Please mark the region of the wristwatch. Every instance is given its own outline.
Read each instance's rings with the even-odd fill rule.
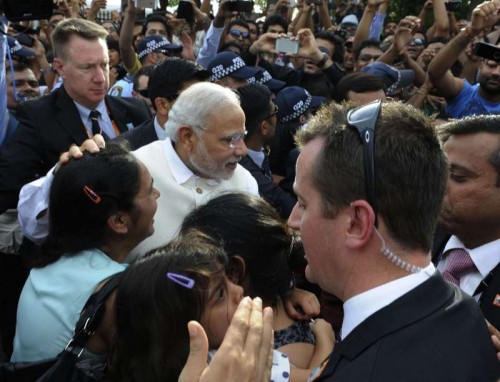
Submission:
[[[323,67],[327,61],[329,57],[327,53],[323,53],[323,56],[321,60],[316,64],[319,68],[323,68]]]

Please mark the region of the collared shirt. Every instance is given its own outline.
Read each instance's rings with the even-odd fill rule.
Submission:
[[[179,185],[185,184],[187,182],[192,178],[196,180],[200,179],[200,177],[194,174],[185,164],[180,158],[175,150],[173,146],[174,142],[169,139],[165,139],[164,143],[166,159],[170,165],[170,169],[175,180]],[[207,179],[206,181],[208,185],[214,186],[220,183],[213,179]]]
[[[469,249],[455,236],[451,236],[444,249],[443,253],[451,249],[465,249],[470,255],[478,271],[471,272],[465,275],[461,278],[459,287],[466,293],[472,296],[481,282],[497,265],[500,261],[500,239],[494,241],[473,249]],[[449,259],[446,255],[438,262],[437,269],[442,273],[446,269]],[[480,297],[480,294],[473,297],[478,301]]]
[[[162,128],[158,122],[157,117],[156,115],[154,118],[154,126],[156,134],[158,138],[158,140],[164,140],[166,137],[166,133],[164,129],[165,128]]]
[[[108,114],[106,105],[104,100],[94,109],[100,112],[98,120],[99,125],[104,133],[110,138],[117,137],[114,129],[110,118]],[[84,106],[73,100],[77,108],[82,121],[89,137],[93,137],[92,130],[92,122],[89,115],[92,110],[87,108]]]
[[[263,151],[255,151],[248,149],[248,155],[258,166],[262,168],[262,165],[265,158],[265,155]]]
[[[423,268],[420,272],[403,277],[361,293],[347,300],[343,305],[344,313],[344,318],[341,330],[341,340],[345,339],[355,328],[372,315],[428,280],[437,271],[431,262],[427,267]]]

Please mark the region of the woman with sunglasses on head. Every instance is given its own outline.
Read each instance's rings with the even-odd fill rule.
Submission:
[[[72,159],[57,170],[51,187],[49,205],[49,235],[23,289],[18,306],[16,334],[12,361],[32,362],[56,357],[64,348],[73,335],[73,330],[84,305],[92,293],[109,277],[126,269],[123,262],[128,253],[138,244],[154,232],[153,217],[156,211],[159,193],[153,186],[153,180],[145,166],[134,157],[122,143],[111,141],[96,154],[85,152],[79,160]],[[113,333],[112,323],[106,315],[101,326],[86,344],[92,352],[85,350],[84,355],[98,363],[103,360],[96,355],[106,353]]]

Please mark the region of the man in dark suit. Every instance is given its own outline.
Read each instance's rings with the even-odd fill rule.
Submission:
[[[257,181],[259,189],[259,194],[268,202],[275,207],[284,219],[288,218],[296,202],[295,196],[286,192],[273,182],[272,174],[270,168],[266,145],[270,143],[275,134],[278,112],[277,107],[271,99],[271,91],[263,85],[255,84],[238,88],[241,106],[245,114],[245,124],[247,131],[247,135],[245,139],[245,143],[248,149],[248,154],[241,159],[240,164],[248,170]]]
[[[154,68],[148,80],[147,93],[152,105],[156,112],[156,116],[152,119],[145,121],[139,126],[121,135],[119,139],[126,139],[130,144],[133,151],[154,141],[165,139],[165,133],[164,126],[168,119],[168,114],[173,104],[181,92],[196,83],[203,81],[207,81],[209,77],[209,72],[190,61],[179,58],[169,58]]]
[[[63,79],[63,85],[49,95],[36,100],[26,102],[18,107],[19,125],[10,143],[0,154],[0,214],[7,209],[16,207],[19,190],[24,184],[44,175],[57,161],[61,152],[66,151],[71,144],[79,145],[94,134],[99,132],[110,139],[136,126],[150,118],[151,114],[144,102],[132,99],[120,99],[106,95],[109,82],[109,58],[105,39],[107,34],[106,30],[97,24],[81,19],[69,19],[61,22],[55,29],[52,35],[55,56],[53,67]]]
[[[447,280],[457,285],[467,294],[473,296],[478,301],[485,316],[495,328],[500,328],[500,252],[500,115],[481,115],[451,122],[441,128],[444,144],[443,148],[448,158],[450,166],[449,178],[440,219],[440,229],[436,233],[433,250],[433,259],[438,269]]]
[[[376,101],[355,109],[333,104],[319,112],[297,135],[300,151],[294,188],[298,197],[298,202],[289,219],[289,226],[300,231],[308,264],[306,270],[307,279],[344,301],[344,316],[341,332],[341,343],[336,344],[331,355],[314,373],[312,381],[496,381],[500,373],[499,365],[484,317],[476,303],[457,287],[445,281],[431,262],[429,253],[446,186],[447,176],[447,163],[438,139],[428,119],[414,108],[403,104]]]

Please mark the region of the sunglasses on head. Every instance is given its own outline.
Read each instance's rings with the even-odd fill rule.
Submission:
[[[375,227],[378,227],[377,214],[377,208],[375,194],[375,127],[381,109],[382,101],[378,100],[351,110],[347,113],[347,126],[354,129],[358,132],[364,148],[364,159],[365,179],[367,190],[368,201],[374,210],[375,216]]]
[[[229,34],[236,38],[239,38],[240,36],[244,39],[250,38],[249,37],[250,33],[246,31],[232,30],[231,31],[230,29]]]

